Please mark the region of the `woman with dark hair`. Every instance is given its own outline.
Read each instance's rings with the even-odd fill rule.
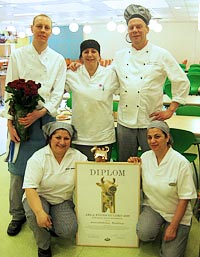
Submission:
[[[113,112],[113,95],[119,87],[117,76],[113,70],[101,66],[99,62],[100,60],[100,44],[95,40],[89,39],[82,42],[80,46],[80,58],[82,65],[76,71],[68,70],[66,78],[66,89],[68,92],[72,91],[72,123],[77,131],[77,139],[73,141],[74,147],[86,155],[90,161],[94,161],[94,156],[91,150],[94,146],[101,147],[109,147],[108,156],[108,161],[111,156],[112,144],[116,141]]]
[[[75,184],[74,174],[75,166],[75,162],[80,161],[86,161],[87,157],[77,150],[72,148],[71,147],[71,142],[74,137],[75,133],[73,126],[63,122],[50,122],[43,126],[43,130],[49,144],[35,152],[32,157],[28,160],[24,178],[23,189],[25,189],[25,194],[23,204],[28,224],[33,232],[38,246],[38,257],[52,257],[50,245],[51,234],[56,236],[70,239],[75,237],[77,230],[77,222],[74,210],[73,196]]]
[[[161,257],[183,257],[185,252],[188,237],[191,225],[192,212],[191,207],[190,200],[197,197],[193,179],[191,165],[186,158],[172,148],[170,136],[170,131],[167,123],[160,121],[152,121],[147,129],[147,140],[151,150],[147,151],[141,155],[141,158],[137,157],[130,157],[127,162],[141,163],[142,169],[142,187],[144,194],[144,198],[142,210],[137,226],[137,233],[141,241],[150,242],[155,240],[162,228],[163,230],[163,236],[160,254]]]

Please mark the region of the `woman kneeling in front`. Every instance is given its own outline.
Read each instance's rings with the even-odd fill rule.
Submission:
[[[135,157],[130,157],[128,161],[136,163],[141,162],[142,166],[142,186],[144,194],[144,200],[142,209],[137,226],[137,233],[140,240],[146,242],[154,241],[162,228],[163,235],[160,253],[160,257],[183,257],[185,252],[188,237],[191,225],[192,212],[191,207],[190,200],[196,198],[196,191],[192,175],[191,164],[180,154],[171,147],[170,131],[167,123],[160,121],[152,121],[147,130],[147,139],[151,150],[142,154],[141,158]]]
[[[75,184],[74,178],[75,162],[80,161],[86,161],[87,157],[77,150],[70,147],[73,136],[74,138],[75,131],[71,125],[63,122],[51,122],[43,126],[43,131],[47,138],[48,144],[33,154],[31,158],[28,160],[25,174],[23,187],[25,190],[25,198],[23,202],[27,220],[30,227],[34,234],[38,248],[38,257],[51,257],[52,255],[50,245],[51,235],[67,238],[74,238],[77,231],[77,224],[76,215],[74,211],[74,204],[72,200]]]

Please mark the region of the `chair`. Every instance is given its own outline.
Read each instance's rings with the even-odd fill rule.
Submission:
[[[184,106],[178,107],[176,111],[176,115],[187,116],[199,116],[200,118],[200,106],[192,106],[186,105]],[[196,136],[194,141],[193,144],[197,146],[199,159],[199,170],[200,168],[200,136]]]
[[[200,69],[200,64],[191,64],[189,68],[189,69],[198,68]]]
[[[119,102],[117,101],[113,101],[113,112],[117,112],[118,110],[118,106]]]
[[[194,73],[199,74],[200,72],[200,68],[195,67],[193,68],[189,68],[187,73],[190,74]]]
[[[199,183],[197,167],[196,166],[195,161],[197,157],[197,154],[193,153],[186,152],[193,144],[195,140],[195,138],[194,134],[190,131],[180,129],[170,128],[170,133],[172,137],[173,141],[173,149],[177,151],[183,155],[190,163],[192,163],[194,168],[196,179],[197,188],[199,188]]]
[[[112,160],[117,162],[118,160],[118,149],[117,138],[115,143],[113,143],[111,157]],[[117,101],[113,101],[113,111],[114,119],[117,120],[117,116],[118,106],[119,102]],[[117,133],[116,134],[117,136]]]
[[[118,160],[118,145],[116,140],[115,144],[114,142],[112,146],[111,158],[113,162],[117,162]]]
[[[171,81],[168,79],[166,79],[163,90],[165,94],[167,94],[168,95],[171,100],[172,98],[171,85]]]
[[[180,66],[183,70],[184,72],[186,69],[186,64],[182,63],[179,64]]]
[[[193,72],[188,72],[187,76],[190,82],[190,90],[189,94],[192,95],[198,95],[200,92],[200,70],[199,73]]]
[[[66,103],[69,108],[72,109],[72,92],[70,90],[70,94],[69,92],[70,96],[71,97],[67,99]]]

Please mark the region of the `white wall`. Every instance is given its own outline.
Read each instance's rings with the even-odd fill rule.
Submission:
[[[162,22],[163,29],[162,32],[158,33],[151,31],[149,32],[148,37],[151,42],[169,50],[173,55],[180,64],[184,59],[188,59],[188,66],[192,63],[200,63],[200,32],[197,28],[197,22],[184,23],[180,23]],[[112,59],[116,51],[129,45],[125,40],[126,32],[122,34],[115,31],[111,32],[107,31],[106,24],[98,25],[92,25],[92,33],[88,35],[84,33],[84,39],[95,39],[100,43],[101,47],[101,57],[104,59]]]

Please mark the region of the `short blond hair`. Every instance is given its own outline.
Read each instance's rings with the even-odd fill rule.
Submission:
[[[51,22],[51,27],[52,25],[52,21],[50,17],[48,15],[44,14],[40,14],[38,15],[33,18],[33,26],[35,24],[35,20],[39,17],[44,17],[48,18]]]

